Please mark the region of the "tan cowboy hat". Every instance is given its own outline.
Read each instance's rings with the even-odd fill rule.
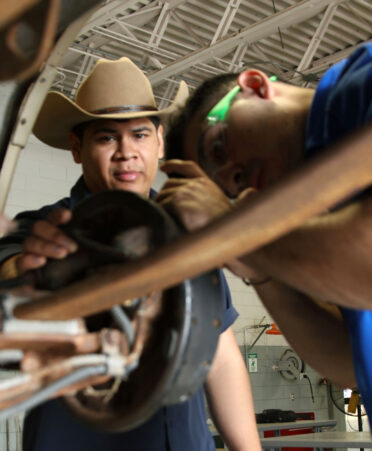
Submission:
[[[163,117],[170,114],[178,107],[182,106],[188,95],[188,88],[184,81],[180,82],[178,91],[171,105],[164,109],[158,111],[151,85],[147,77],[130,59],[124,57],[114,61],[100,59],[87,77],[77,90],[75,102],[59,92],[52,91],[48,93],[34,126],[33,132],[38,139],[53,147],[64,149],[70,149],[69,132],[78,124],[97,119],[126,119],[153,116]]]

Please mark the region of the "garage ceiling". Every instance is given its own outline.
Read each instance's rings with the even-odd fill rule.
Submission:
[[[360,43],[372,39],[372,0],[175,0],[161,1],[111,0],[105,2],[85,26],[66,54],[59,69],[53,87],[73,98],[77,87],[99,58],[115,59],[127,55],[147,74],[153,84],[158,105],[164,108],[172,98],[180,80],[185,80],[192,91],[200,82],[216,74],[241,71],[244,67],[254,67],[295,84],[306,86],[315,86],[320,76],[329,66],[350,54]]]

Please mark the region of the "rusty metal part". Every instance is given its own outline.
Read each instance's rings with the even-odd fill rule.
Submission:
[[[113,430],[127,430],[143,422],[163,404],[166,398],[171,402],[186,399],[199,385],[204,378],[216,345],[221,320],[215,318],[218,295],[218,280],[211,279],[217,290],[208,296],[203,292],[204,284],[196,284],[193,288],[197,297],[204,302],[192,304],[189,287],[183,296],[165,293],[165,300],[160,292],[156,292],[134,303],[130,303],[129,310],[135,309],[134,329],[136,338],[131,350],[124,334],[114,329],[104,329],[99,332],[82,335],[68,333],[55,344],[55,336],[47,326],[45,334],[32,332],[23,334],[29,338],[18,342],[11,338],[19,332],[1,334],[6,348],[15,346],[25,351],[21,367],[23,373],[20,377],[0,383],[0,417],[28,402],[39,393],[83,365],[104,363],[107,367],[107,375],[90,377],[54,392],[51,397],[63,396],[66,404],[76,416],[96,427]],[[87,345],[93,336],[97,345],[98,334],[100,339],[95,354],[76,355],[76,351],[92,352]],[[85,344],[78,350],[64,347],[66,341],[69,345],[79,339]],[[199,354],[200,332],[204,337],[205,348]],[[143,382],[147,378],[151,373],[151,384],[147,385],[145,396]],[[204,323],[199,319],[210,315],[215,319]],[[81,324],[78,328],[65,327],[67,331],[83,329]],[[11,313],[14,303],[10,303],[7,313]],[[204,309],[204,314],[198,314],[197,307]],[[190,337],[194,337],[195,343],[190,345]],[[37,322],[27,329],[33,330]],[[186,305],[179,302],[184,297]]]
[[[0,349],[16,349],[24,351],[32,350],[46,353],[54,353],[58,355],[65,354],[77,354],[97,352],[100,349],[102,340],[99,333],[88,333],[84,321],[80,318],[67,321],[40,321],[18,320],[13,317],[13,309],[19,302],[24,302],[24,298],[17,298],[9,295],[0,305]]]
[[[0,2],[0,29],[6,25],[11,23],[18,18],[41,0],[19,0],[15,2]]]
[[[148,296],[143,298],[140,306],[137,313],[136,318],[136,328],[137,332],[133,347],[133,354],[137,355],[141,355],[144,347],[151,333],[151,328],[156,317],[160,314],[162,307],[162,300],[161,292],[155,292]]]
[[[0,72],[0,80],[6,80],[12,78],[19,80],[25,80],[35,74],[47,57],[51,49],[55,39],[60,7],[60,0],[41,0],[33,5],[30,2],[29,7],[22,15],[17,17],[0,30],[0,52],[3,57]]]
[[[255,198],[207,226],[155,251],[148,256],[124,266],[116,266],[105,272],[65,288],[42,300],[16,308],[16,315],[21,318],[60,319],[68,319],[75,315],[77,305],[82,316],[105,310],[125,299],[137,297],[150,292],[173,286],[188,277],[192,277],[214,267],[218,267],[231,259],[248,253],[282,236],[298,227],[308,219],[323,212],[349,196],[369,186],[372,181],[372,127],[355,137],[354,141],[349,140],[315,161],[301,169],[271,189],[257,194]]]
[[[54,352],[71,353],[84,353],[95,352],[100,346],[100,340],[98,334],[87,334],[75,336],[70,336],[62,334],[12,333],[4,333],[0,335],[0,349],[20,349],[27,350],[29,349],[43,351],[54,350]]]
[[[49,89],[57,73],[57,68],[60,64],[62,57],[84,24],[92,14],[94,9],[102,0],[79,0],[78,2],[69,0],[62,0],[62,6],[57,29],[58,38],[48,58],[40,69],[40,73],[36,80],[32,80],[35,75],[22,82],[14,80],[6,82],[6,89],[2,89],[2,111],[0,115],[1,126],[0,131],[0,210],[3,211],[9,191],[11,182],[20,153],[26,145],[38,112]],[[15,2],[6,1],[0,2],[5,5],[19,5],[23,2],[19,0]],[[6,20],[8,21],[12,15],[11,13]]]
[[[103,355],[97,354],[99,355],[93,355],[73,357],[59,361],[46,367],[42,367],[31,373],[14,377],[14,378],[1,381],[0,386],[0,409],[11,404],[18,402],[19,398],[24,396],[33,391],[35,391],[47,383],[60,378],[70,372],[74,369],[79,367],[92,365],[96,364],[105,363],[106,357]]]
[[[136,300],[120,299],[119,305],[123,304],[134,332],[134,336],[130,344],[124,333],[117,330],[108,335],[104,332],[100,335],[103,339],[100,352],[108,356],[105,362],[106,373],[115,379],[101,383],[92,390],[76,390],[87,386],[87,381],[84,372],[84,380],[77,379],[78,387],[66,386],[68,376],[75,377],[78,370],[57,373],[55,369],[60,365],[55,359],[72,360],[65,349],[58,351],[58,345],[50,351],[43,349],[36,355],[26,354],[22,367],[32,369],[32,383],[37,386],[38,381],[42,380],[41,387],[20,405],[45,401],[44,393],[55,397],[54,387],[62,387],[66,403],[76,416],[96,427],[106,430],[128,430],[144,422],[164,405],[187,400],[201,385],[210,367],[217,344],[222,320],[223,305],[221,297],[219,273],[214,271],[163,292],[155,291]],[[93,195],[87,203],[80,205],[84,214],[79,217],[74,210],[70,227],[85,252],[89,251],[99,255],[98,263],[107,262],[111,259],[128,260],[127,253],[111,245],[118,240],[125,248],[129,236],[138,235],[139,241],[129,247],[130,259],[138,259],[140,254],[156,248],[178,236],[179,228],[160,206],[149,200],[133,193],[119,192],[107,192],[98,194],[100,202]],[[87,330],[95,334],[114,320],[109,312],[84,318]],[[25,384],[16,392],[18,397],[30,392],[30,384]],[[11,313],[18,307],[14,301],[4,313]],[[83,265],[78,267],[79,275],[87,269]],[[15,405],[6,410],[13,412],[20,407]],[[87,259],[88,267],[92,272],[91,259]],[[63,265],[61,275],[65,274]],[[19,346],[28,346],[24,342]],[[72,338],[66,341],[71,344]]]
[[[103,352],[94,354],[89,350],[83,355],[65,354],[66,350],[59,347],[55,349],[49,347],[38,352],[37,348],[25,352],[22,364],[22,375],[0,381],[0,410],[20,402],[38,390],[69,374],[75,369],[82,367],[103,364],[107,366],[107,375],[100,375],[91,377],[55,392],[53,397],[74,394],[88,385],[103,384],[113,377],[126,377],[127,373],[126,366],[134,361],[138,356],[129,361],[122,355],[121,350],[126,347],[122,343],[125,338],[122,333],[117,330],[106,329],[97,334],[87,334],[88,340],[90,335],[99,335],[99,346],[94,350]]]
[[[84,389],[84,395],[91,397],[98,397],[102,399],[103,405],[108,404],[118,392],[120,388],[122,382],[121,378],[117,377],[110,380],[110,386],[107,388],[96,388],[92,385],[90,385]]]
[[[3,58],[2,65],[0,69],[0,80],[14,79],[20,81],[24,81],[35,75],[45,62],[55,42],[55,38],[59,35],[77,18],[99,4],[103,0],[79,0],[79,2],[72,2],[68,0],[18,0],[13,2],[1,2],[0,7],[0,51]],[[72,36],[71,41],[76,37]]]
[[[84,390],[73,396],[64,397],[64,402],[81,420],[106,431],[124,431],[139,426],[164,405],[185,401],[199,388],[209,369],[217,343],[221,323],[222,305],[220,298],[220,281],[218,275],[213,273],[202,276],[209,278],[209,284],[202,278],[189,281],[164,292],[160,300],[158,292],[140,303],[135,322],[136,340],[132,350],[127,357],[127,362],[140,353],[138,367],[116,388],[111,381],[102,387],[92,396],[91,390]]]

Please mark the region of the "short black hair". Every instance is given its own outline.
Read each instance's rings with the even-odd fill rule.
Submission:
[[[88,121],[81,123],[78,124],[71,130],[73,134],[75,134],[79,139],[81,143],[83,140],[85,130],[87,126],[91,123],[95,121],[95,120],[90,120],[92,121]],[[157,130],[161,122],[160,118],[157,116],[146,116],[154,125],[156,129]],[[119,122],[125,122],[131,120],[131,118],[127,118],[129,119],[112,119]],[[101,120],[102,119],[98,119],[96,120]]]
[[[239,74],[235,73],[228,73],[216,76],[203,82],[188,99],[185,105],[175,116],[170,118],[165,141],[166,159],[184,159],[184,141],[185,131],[192,118],[197,114],[206,115],[209,111],[228,91],[235,84]]]
[[[79,138],[80,142],[84,141],[83,140],[85,130],[88,125],[94,121],[85,121],[87,122],[80,123],[73,127],[74,128],[70,131],[74,134]]]

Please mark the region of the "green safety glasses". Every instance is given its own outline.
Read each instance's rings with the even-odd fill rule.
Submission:
[[[240,90],[240,86],[236,86],[230,90],[209,112],[206,117],[208,125],[213,125],[221,121],[225,121],[226,115],[230,108],[230,104],[236,95]],[[269,77],[270,81],[276,81],[278,77],[274,75]]]
[[[231,102],[236,95],[240,90],[240,86],[236,86],[228,92],[209,112],[206,117],[209,125],[213,125],[217,122],[221,121],[225,121],[226,114],[229,110]]]

